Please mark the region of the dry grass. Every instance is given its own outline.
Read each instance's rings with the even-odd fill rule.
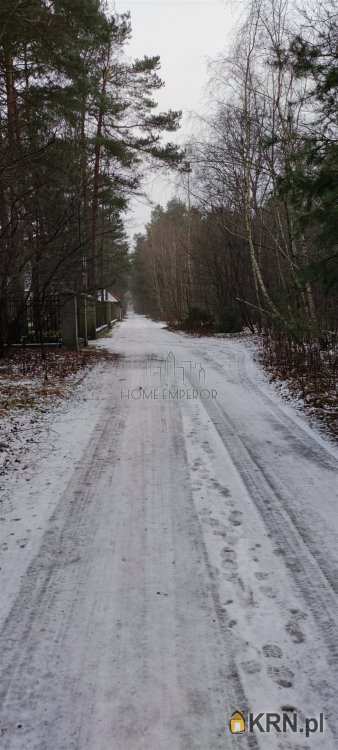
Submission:
[[[0,359],[0,415],[5,416],[12,409],[17,410],[38,407],[47,402],[68,397],[72,389],[84,376],[87,370],[101,361],[115,361],[118,356],[108,352],[94,349],[85,349],[79,352],[72,352],[61,349],[45,349],[43,353],[38,349],[22,348],[10,349],[4,357]]]
[[[338,439],[338,350],[336,345],[329,348],[322,348],[317,344],[297,344],[288,342],[286,338],[275,340],[269,337],[264,337],[262,347],[261,354],[264,365],[269,373],[271,381],[285,382],[291,395],[298,399],[302,399],[305,407],[310,416],[326,425],[333,436]]]

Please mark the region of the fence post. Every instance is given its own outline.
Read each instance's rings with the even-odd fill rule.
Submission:
[[[83,293],[79,296],[78,307],[78,319],[79,333],[79,337],[83,339],[84,346],[88,346],[88,342],[87,319],[87,295]]]
[[[94,297],[87,297],[87,331],[88,339],[96,339],[97,336],[96,331],[97,322],[96,324],[96,301]]]
[[[62,294],[61,309],[61,319],[62,339],[65,347],[78,351],[79,347],[78,332],[77,309],[77,302],[75,294]]]
[[[111,326],[112,316],[112,305],[110,301],[108,301],[105,303],[106,307],[106,322],[107,324],[109,329],[111,329],[112,325]]]

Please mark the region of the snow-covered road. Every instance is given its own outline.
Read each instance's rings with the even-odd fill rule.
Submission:
[[[118,362],[101,365],[88,378],[84,397],[55,419],[50,445],[41,458],[32,455],[33,467],[28,476],[9,478],[1,508],[0,581],[0,746],[6,750],[220,750],[227,747],[286,749],[314,747],[332,750],[337,747],[336,712],[338,661],[338,456],[334,448],[307,425],[296,411],[281,402],[254,363],[248,346],[239,340],[197,339],[174,333],[140,316],[131,315],[101,345],[121,354]],[[304,734],[258,733],[232,737],[226,726],[233,711],[280,712],[282,708],[297,710],[300,720],[325,714],[325,733],[305,738]]]

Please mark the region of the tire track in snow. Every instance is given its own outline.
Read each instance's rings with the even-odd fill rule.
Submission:
[[[276,489],[266,475],[264,469],[245,442],[238,434],[232,421],[220,404],[214,401],[200,401],[206,411],[221,439],[249,494],[256,506],[268,531],[276,546],[285,557],[287,567],[321,631],[326,647],[328,661],[337,678],[338,674],[338,610],[336,593],[331,581],[332,577],[329,570],[322,569],[315,551],[309,547],[298,525],[297,516],[290,507],[290,498]],[[335,717],[331,717],[332,729],[336,733]]]
[[[236,378],[233,377],[231,382],[237,385],[240,383],[252,392],[258,395],[261,400],[267,405],[274,418],[294,435],[296,435],[300,442],[304,442],[304,438],[311,442],[311,454],[323,465],[327,468],[333,471],[337,471],[337,451],[313,432],[310,426],[309,426],[298,417],[293,418],[291,414],[287,414],[285,410],[278,405],[275,398],[268,393],[259,383],[254,381],[248,373],[247,368],[248,355],[242,354],[242,367],[238,366],[236,369]],[[210,354],[206,354],[203,350],[197,350],[198,355],[205,359],[218,373],[224,376],[229,380],[229,375],[227,367],[218,362]]]
[[[106,410],[103,422],[96,427],[89,444],[67,487],[52,515],[42,539],[40,550],[28,568],[17,596],[0,632],[0,719],[2,727],[6,727],[6,697],[13,688],[15,701],[21,696],[24,684],[30,681],[30,672],[35,653],[41,646],[42,633],[49,630],[49,644],[48,659],[53,662],[52,653],[58,651],[75,603],[69,600],[69,612],[57,613],[59,620],[57,624],[51,618],[54,613],[53,608],[57,593],[64,585],[63,574],[71,565],[72,571],[72,591],[81,590],[81,578],[85,573],[77,564],[87,549],[99,522],[99,513],[91,512],[89,519],[87,513],[94,487],[98,484],[103,466],[109,464],[113,457],[111,444],[108,439],[113,418],[116,436],[123,430],[124,422],[118,416],[116,408],[110,408]],[[4,748],[9,747],[11,740],[7,732],[4,736]],[[33,692],[33,685],[28,686]]]
[[[194,535],[202,552],[205,568],[208,574],[210,591],[212,597],[215,615],[217,619],[220,635],[227,653],[228,663],[228,668],[223,678],[226,685],[227,707],[227,713],[229,718],[238,705],[244,713],[248,713],[250,708],[240,674],[233,658],[232,632],[227,628],[227,622],[230,618],[226,614],[220,600],[219,588],[210,561],[204,537],[201,520],[195,506],[191,489],[188,494],[190,519],[188,521],[189,529],[192,525],[195,531]],[[188,467],[189,463],[185,443],[184,432],[181,412],[179,418],[179,428],[175,430],[177,445],[177,449],[184,457],[185,466]],[[258,750],[259,746],[256,735],[252,734],[247,734],[242,737],[236,737],[236,743],[240,747],[245,745],[252,750]],[[189,476],[187,478],[187,485],[191,485]]]

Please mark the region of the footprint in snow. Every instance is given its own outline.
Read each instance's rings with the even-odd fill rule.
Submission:
[[[262,586],[260,590],[269,598],[271,599],[275,599],[276,598],[276,594],[275,590],[271,587],[266,586]]]
[[[291,571],[296,572],[302,572],[302,565],[300,561],[296,558],[290,558],[286,561],[286,565]]]
[[[27,544],[28,540],[27,538],[21,538],[23,539],[18,539],[16,543],[20,548],[25,548],[26,544]]]
[[[293,642],[298,644],[303,643],[304,643],[305,639],[305,636],[297,621],[293,620],[292,620],[286,624],[286,630],[290,636]]]
[[[256,576],[257,580],[264,580],[269,577],[269,573],[265,572],[261,572],[259,571],[255,573],[255,578]]]
[[[217,481],[217,480],[213,479],[209,482],[214,488],[218,490],[220,494],[224,497],[229,497],[231,494],[228,488]]]
[[[203,486],[201,482],[194,482],[192,485],[192,489],[196,491],[197,491],[203,488],[201,487]]]
[[[249,674],[255,674],[260,672],[262,668],[261,664],[257,661],[253,660],[249,660],[241,663],[241,666],[246,673]]]
[[[204,519],[204,523],[213,527],[217,527],[218,529],[221,525],[220,522],[216,519],[212,517]]]
[[[231,629],[233,629],[237,624],[237,620],[230,620],[228,624],[228,628]]]
[[[205,442],[202,445],[203,448],[205,452],[209,455],[213,455],[213,451],[210,446],[209,443]]]
[[[232,564],[236,564],[236,552],[230,547],[224,547],[222,551],[222,555],[223,561],[225,565]]]
[[[282,658],[283,654],[283,652],[281,648],[276,644],[267,644],[263,646],[262,650],[264,655],[268,658]]]
[[[227,535],[227,532],[224,530],[214,530],[213,533],[214,536],[218,536],[222,538],[222,539],[226,539]]]
[[[292,688],[295,675],[291,670],[284,666],[278,667],[273,666],[269,666],[268,673],[275,683],[282,687],[288,688]]]
[[[233,511],[230,516],[229,520],[232,525],[235,526],[239,526],[242,524],[242,520],[241,519],[243,514],[239,511]]]
[[[290,609],[290,612],[293,617],[296,621],[304,620],[308,617],[307,613],[303,612],[302,610],[296,609]]]

